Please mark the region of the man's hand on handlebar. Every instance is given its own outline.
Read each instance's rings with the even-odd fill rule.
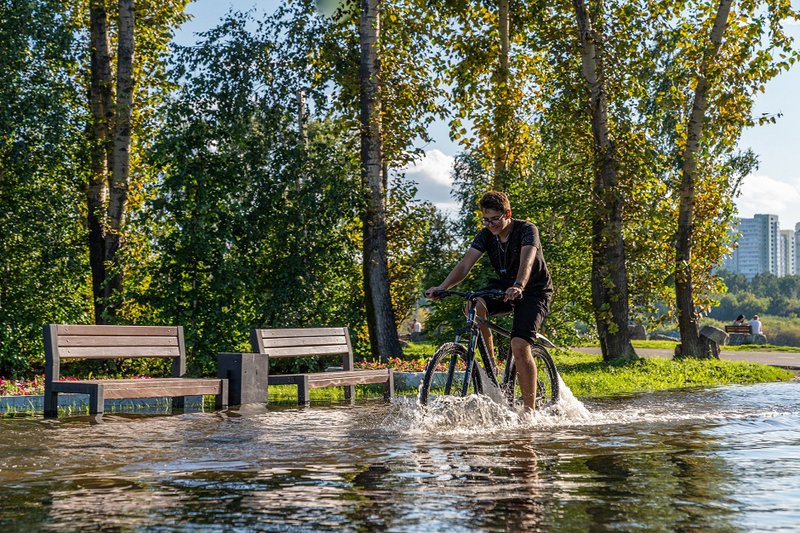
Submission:
[[[523,289],[517,286],[510,286],[505,292],[504,301],[509,301],[521,298],[522,297]]]
[[[426,298],[437,299],[438,297],[438,293],[445,290],[445,289],[440,286],[435,286],[426,290],[424,294]]]

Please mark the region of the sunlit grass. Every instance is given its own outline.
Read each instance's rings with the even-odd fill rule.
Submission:
[[[781,381],[786,381],[795,376],[791,371],[758,363],[740,362],[712,359],[703,360],[693,359],[674,360],[658,358],[644,358],[631,362],[605,363],[600,355],[594,355],[563,349],[553,349],[552,354],[563,380],[577,397],[595,397],[634,392],[739,384],[750,384]]]
[[[720,347],[722,351],[762,351],[792,353],[800,353],[800,347],[790,346],[781,346],[766,344],[767,345],[748,344],[735,346],[725,345]],[[651,349],[666,349],[673,350],[678,342],[655,340],[634,340],[630,342],[634,348]],[[582,343],[579,347],[599,347],[599,341],[587,341],[586,343]]]

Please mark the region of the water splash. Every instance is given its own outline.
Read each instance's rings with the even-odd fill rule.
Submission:
[[[572,392],[559,376],[559,400],[554,404],[530,413],[525,413],[521,406],[510,406],[502,390],[495,386],[484,386],[484,394],[463,397],[449,396],[432,397],[428,405],[421,405],[418,401],[418,397],[399,397],[394,401],[393,408],[384,421],[384,427],[400,433],[414,435],[431,434],[456,436],[482,435],[511,430],[530,429],[538,429],[586,422],[592,419],[592,415],[584,405],[574,396]]]
[[[435,435],[451,437],[465,436],[472,437],[502,432],[564,429],[585,426],[611,426],[637,424],[665,424],[681,422],[734,420],[756,418],[772,419],[786,415],[784,410],[775,408],[763,399],[761,408],[753,410],[753,387],[741,387],[731,386],[692,392],[682,391],[664,391],[633,395],[621,401],[618,397],[610,403],[603,400],[591,402],[591,411],[577,398],[559,376],[559,400],[554,405],[526,414],[520,408],[511,408],[500,390],[486,389],[486,394],[475,396],[434,398],[428,406],[420,406],[416,396],[398,397],[381,425],[396,433],[407,435]],[[686,403],[687,393],[693,398],[690,409]],[[728,399],[724,403],[719,400],[720,393]]]
[[[559,398],[555,408],[562,412],[563,416],[567,419],[573,421],[586,421],[592,419],[592,415],[582,402],[576,398],[572,392],[562,379],[558,374],[559,392]]]

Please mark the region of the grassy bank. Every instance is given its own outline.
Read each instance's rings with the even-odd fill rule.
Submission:
[[[644,358],[637,361],[625,363],[604,363],[600,355],[591,355],[564,349],[556,349],[551,351],[564,381],[578,398],[609,396],[614,394],[697,387],[705,387],[734,384],[750,384],[790,380],[794,375],[791,371],[757,363],[739,362],[720,360],[699,360],[693,359],[673,360],[657,358]]]
[[[800,353],[800,347],[792,346],[783,346],[768,344],[762,345],[750,344],[736,346],[726,345],[720,347],[722,351],[750,351],[771,352],[794,353]],[[648,340],[635,340],[631,342],[634,348],[657,349],[665,349],[674,350],[677,342],[670,341]],[[590,341],[580,346],[593,347],[599,347],[599,341]]]

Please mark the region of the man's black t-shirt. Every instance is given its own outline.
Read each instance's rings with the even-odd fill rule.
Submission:
[[[553,292],[552,280],[543,255],[538,229],[533,223],[512,218],[512,226],[510,235],[506,243],[501,243],[499,237],[493,235],[488,228],[482,229],[473,240],[471,247],[488,254],[492,266],[497,273],[501,281],[506,282],[509,286],[516,280],[520,264],[521,248],[528,245],[536,247],[536,252],[531,270],[530,276],[524,290],[532,292]]]

